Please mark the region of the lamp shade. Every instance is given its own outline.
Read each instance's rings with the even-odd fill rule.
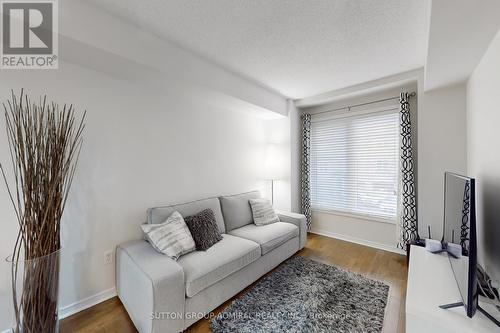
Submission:
[[[264,175],[265,179],[271,180],[275,180],[280,179],[284,177],[284,160],[283,155],[284,155],[282,150],[278,144],[268,144],[266,147],[265,159],[264,168]]]

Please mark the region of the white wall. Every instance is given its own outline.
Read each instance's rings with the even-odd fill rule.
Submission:
[[[425,89],[431,90],[466,81],[478,63],[500,27],[500,0],[480,0],[476,1],[466,0],[440,0],[438,1],[429,1],[429,17],[427,53],[425,64]]]
[[[172,68],[181,67],[174,72],[149,67],[128,54],[125,47],[119,57],[110,49],[123,41],[110,42],[109,50],[68,39],[60,44],[63,58],[72,62],[62,61],[59,70],[16,71],[2,71],[0,83],[0,101],[4,102],[10,97],[10,88],[17,92],[23,87],[35,100],[45,93],[53,101],[74,104],[79,112],[88,111],[84,145],[67,207],[63,219],[62,237],[63,249],[60,300],[63,307],[114,287],[114,265],[104,265],[104,252],[125,241],[142,237],[138,225],[145,220],[145,210],[152,206],[257,189],[267,196],[268,184],[264,180],[264,157],[268,143],[280,144],[285,161],[290,159],[289,119],[279,113],[286,113],[286,98],[172,46],[158,48],[154,56],[161,59]],[[0,218],[2,225],[0,236],[0,257],[5,258],[11,253],[17,231],[17,225],[5,190],[0,186]],[[0,266],[0,331],[8,327],[11,317],[9,268],[5,263]],[[283,177],[278,181],[275,191],[275,204],[277,208],[290,209],[290,165],[286,162],[283,166]],[[0,116],[0,162],[9,166],[9,157],[4,126],[4,118]],[[113,21],[122,29],[124,24],[110,19],[109,31],[102,33],[109,37],[114,30]],[[145,36],[139,43],[150,52],[155,45],[144,45],[144,39],[151,38],[155,43],[160,40]],[[127,26],[128,37],[143,34]],[[127,39],[129,47],[129,52],[135,46],[131,39]],[[66,11],[64,15],[79,16]]]
[[[275,137],[288,150],[288,119],[266,120],[239,111],[219,109],[199,102],[195,93],[188,99],[169,88],[148,86],[143,82],[127,82],[73,65],[63,63],[58,71],[4,72],[0,84],[0,101],[6,101],[11,88],[18,92],[22,86],[35,98],[43,94],[60,103],[73,103],[79,111],[88,110],[85,142],[72,191],[63,220],[63,253],[61,283],[61,305],[65,306],[114,286],[114,268],[103,264],[103,252],[124,241],[140,237],[139,224],[144,220],[146,208],[160,204],[180,202],[210,196],[259,189],[266,195],[266,184],[263,180],[263,160],[266,142]],[[0,195],[2,230],[0,234],[0,254],[4,259],[12,250],[17,228],[6,193],[2,188]],[[289,170],[285,171],[286,176],[276,190],[275,199],[277,208],[290,208]],[[0,310],[7,308],[8,278],[1,278]],[[0,136],[0,161],[8,165],[9,157],[4,130]],[[7,312],[0,311],[0,328],[7,328]],[[0,270],[5,277],[7,266],[1,265]],[[0,128],[5,128],[1,117]]]
[[[348,241],[391,251],[398,251],[396,247],[397,241],[397,231],[395,223],[380,222],[378,221],[328,212],[316,211],[312,211],[312,221],[311,232]]]
[[[466,114],[465,83],[425,92],[422,85],[423,80],[419,80],[418,109],[418,216],[419,232],[421,236],[428,237],[427,226],[431,226],[432,235],[433,239],[441,239],[443,228],[443,202],[444,171],[450,171],[462,174],[466,173]]]
[[[73,0],[59,1],[59,51],[61,59],[103,72],[107,72],[128,79],[132,79],[145,74],[123,63],[125,59],[150,70],[148,74],[161,74],[166,75],[177,82],[201,86],[207,89],[205,93],[211,100],[216,99],[222,104],[236,105],[241,109],[247,109],[253,111],[272,110],[286,116],[286,99],[281,95],[212,63],[205,59],[144,31],[95,7],[89,1]]]
[[[476,179],[476,191],[478,235],[479,245],[479,261],[496,280],[500,280],[500,171],[500,156],[499,152],[500,136],[499,125],[500,121],[500,32],[499,31],[480,62],[468,81],[467,88],[467,135],[468,157],[468,174]]]

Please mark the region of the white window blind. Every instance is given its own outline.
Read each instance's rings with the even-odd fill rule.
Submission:
[[[312,209],[338,212],[358,215],[369,216],[395,222],[397,213],[399,129],[399,119],[397,109],[358,115],[316,120],[313,114],[311,126],[311,203]]]

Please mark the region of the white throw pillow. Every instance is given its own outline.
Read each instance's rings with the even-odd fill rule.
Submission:
[[[277,222],[279,222],[279,219],[274,210],[269,200],[265,199],[251,199],[249,200],[252,210],[254,223],[259,226],[260,225],[265,225]]]
[[[146,238],[149,242],[157,251],[166,255],[176,261],[181,255],[191,252],[195,250],[195,243],[189,230],[182,216],[176,210],[168,217],[164,223],[158,224],[143,224],[141,226]]]

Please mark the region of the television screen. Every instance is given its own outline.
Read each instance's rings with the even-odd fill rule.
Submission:
[[[466,177],[447,172],[445,173],[444,204],[444,220],[443,243],[447,244],[448,249],[459,255],[457,256],[449,255],[450,262],[461,296],[463,302],[469,317],[473,316],[477,307],[477,290],[476,273],[477,257],[475,209],[475,183],[473,178]]]

